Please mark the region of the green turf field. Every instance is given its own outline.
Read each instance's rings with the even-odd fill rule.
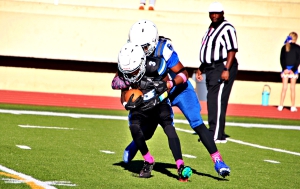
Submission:
[[[299,188],[300,184],[300,138],[299,121],[229,117],[226,132],[230,137],[226,144],[216,144],[225,161],[231,167],[231,175],[225,179],[218,176],[214,169],[212,161],[208,153],[202,144],[197,142],[198,138],[187,124],[176,122],[177,132],[180,138],[185,164],[191,166],[193,170],[193,174],[188,183],[178,182],[176,168],[171,152],[168,147],[167,138],[160,126],[151,140],[147,143],[156,162],[150,179],[142,179],[137,177],[143,163],[142,157],[139,153],[129,165],[122,163],[122,157],[124,149],[131,140],[131,137],[126,119],[127,111],[113,111],[103,110],[10,105],[1,104],[0,109],[0,129],[1,133],[0,142],[0,189],[30,189],[53,188],[64,189],[129,188],[204,188],[213,189],[217,188],[240,189],[267,189]],[[281,129],[267,128],[249,128],[249,125],[268,124],[268,126],[281,125]],[[175,118],[185,120],[181,114],[176,114]]]

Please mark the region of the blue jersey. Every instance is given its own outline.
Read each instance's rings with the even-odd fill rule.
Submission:
[[[175,106],[179,108],[188,120],[191,127],[194,128],[202,124],[203,122],[202,118],[200,114],[201,108],[198,98],[192,85],[189,80],[182,84],[177,85],[172,88],[169,94],[169,98],[172,106]],[[160,38],[155,50],[154,57],[160,57],[164,59],[168,68],[170,69],[179,63],[179,58],[177,54],[172,45],[171,41],[165,38]],[[169,76],[173,79],[175,78],[176,74],[169,70]]]

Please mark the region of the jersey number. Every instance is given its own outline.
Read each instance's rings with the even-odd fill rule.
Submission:
[[[156,62],[150,61],[149,60],[149,65],[152,66],[156,66]]]

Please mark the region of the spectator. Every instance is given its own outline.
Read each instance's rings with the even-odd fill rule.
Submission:
[[[238,47],[235,27],[224,19],[224,10],[222,4],[218,2],[212,2],[209,7],[209,16],[212,22],[202,39],[200,50],[200,60],[201,64],[197,72],[196,77],[198,81],[202,80],[201,74],[206,72],[206,83],[208,92],[207,95],[208,121],[209,125],[209,129],[213,135],[216,143],[226,143],[225,124],[228,102],[232,87],[237,74],[238,67],[238,63],[235,57]]]
[[[291,107],[290,111],[292,112],[296,112],[298,110],[295,106],[295,96],[296,96],[295,92],[296,82],[298,78],[298,69],[300,61],[300,46],[296,44],[296,43],[298,36],[296,32],[291,32],[284,42],[284,46],[281,49],[280,57],[280,61],[282,69],[281,75],[282,81],[282,85],[283,83],[280,101],[280,105],[278,106],[278,110],[281,111],[283,110],[284,98],[285,100],[286,93],[288,86],[288,81],[290,80],[291,102]]]
[[[156,0],[149,0],[149,5],[148,10],[154,11],[154,8]],[[146,1],[147,0],[140,0],[140,3],[139,10],[144,10],[145,9]]]

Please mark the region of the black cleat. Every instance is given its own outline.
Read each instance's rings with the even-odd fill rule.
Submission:
[[[144,164],[142,170],[140,172],[139,177],[142,178],[150,178],[151,176],[151,172],[153,169],[155,163],[153,162],[152,164],[148,163],[150,162],[144,161]]]

